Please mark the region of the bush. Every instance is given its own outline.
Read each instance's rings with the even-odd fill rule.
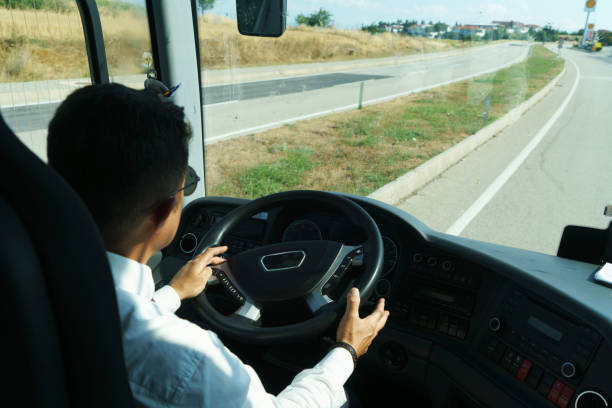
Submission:
[[[299,14],[296,18],[296,23],[299,25],[306,25],[316,27],[329,27],[332,22],[332,16],[330,12],[322,8],[320,8],[318,12],[310,14],[309,17],[303,14]]]
[[[369,32],[371,34],[376,34],[385,32],[385,30],[381,28],[380,27],[378,24],[373,24],[366,26],[362,26],[361,29],[363,31]]]
[[[599,38],[599,40],[602,44],[604,46],[612,46],[612,32],[608,31],[601,30],[598,34]]]

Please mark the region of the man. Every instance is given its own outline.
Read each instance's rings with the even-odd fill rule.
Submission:
[[[342,387],[354,369],[354,359],[364,354],[389,317],[382,299],[372,314],[363,319],[359,317],[359,292],[353,288],[347,298],[347,309],[337,330],[338,347],[333,348],[316,366],[298,374],[291,384],[276,396],[267,393],[253,369],[243,363],[223,345],[215,334],[174,315],[182,299],[197,296],[204,288],[212,273],[210,265],[223,265],[225,247],[211,248],[185,265],[167,286],[155,292],[150,268],[146,264],[149,258],[172,241],[179,224],[185,191],[194,189],[193,182],[185,182],[190,131],[181,108],[146,91],[136,91],[117,84],[84,87],[74,92],[60,106],[50,124],[48,138],[48,163],[65,177],[89,208],[103,236],[115,283],[123,337],[124,354],[131,388],[136,399],[146,406],[223,407],[339,407],[347,401]]]

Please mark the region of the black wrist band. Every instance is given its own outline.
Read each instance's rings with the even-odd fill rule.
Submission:
[[[345,342],[336,342],[332,347],[332,349],[338,347],[344,348],[345,349],[350,353],[353,360],[354,366],[355,369],[357,362],[357,354],[354,348],[349,344]]]

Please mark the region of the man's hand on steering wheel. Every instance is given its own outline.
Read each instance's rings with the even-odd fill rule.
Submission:
[[[385,300],[380,298],[374,311],[362,320],[359,315],[360,297],[358,288],[352,288],[347,297],[347,305],[346,310],[338,326],[336,337],[336,341],[347,343],[353,347],[358,357],[366,353],[373,340],[386,323],[389,315],[389,311],[384,310]]]
[[[346,225],[359,228],[358,241],[342,242],[328,239],[293,241],[270,242],[235,254],[227,262],[228,268],[217,276],[226,291],[240,306],[231,315],[220,313],[203,293],[196,297],[194,304],[203,322],[219,334],[242,341],[258,344],[266,344],[299,341],[321,335],[339,319],[344,308],[344,299],[334,299],[334,291],[342,292],[343,277],[353,258],[362,257],[364,267],[355,283],[361,298],[366,301],[373,292],[382,270],[384,258],[384,250],[381,234],[375,221],[365,209],[349,198],[334,193],[305,190],[278,193],[259,198],[236,208],[228,213],[203,236],[194,253],[201,253],[220,244],[233,228],[259,214],[277,208],[307,207],[323,208],[336,214]],[[377,319],[368,317],[362,321],[356,312],[347,317],[344,332],[353,336],[349,343],[364,351],[384,324],[384,304],[373,316],[382,315]],[[267,326],[262,324],[263,309],[291,300],[302,301],[312,313],[303,320],[278,326]]]
[[[227,246],[210,247],[201,254],[195,257],[189,261],[178,271],[169,284],[175,291],[181,300],[197,297],[204,290],[206,285],[212,274],[211,265],[219,266],[225,263],[227,260],[219,256],[227,251]]]

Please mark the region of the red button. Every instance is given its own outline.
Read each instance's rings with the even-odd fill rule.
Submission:
[[[525,359],[522,363],[518,371],[517,370],[516,378],[520,380],[521,381],[525,381],[526,378],[533,365],[531,361]]]
[[[556,403],[557,402],[562,391],[565,386],[563,383],[558,380],[556,380],[553,384],[553,385],[547,397],[548,400],[554,403]]]
[[[558,407],[562,408],[566,408],[568,405],[574,393],[574,390],[570,387],[566,385],[565,385],[561,392],[559,397],[556,403]]]

